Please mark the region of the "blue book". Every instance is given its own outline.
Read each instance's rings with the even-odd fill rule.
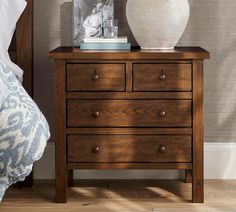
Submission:
[[[130,50],[131,48],[131,44],[129,43],[86,43],[82,42],[80,45],[80,49],[83,50]]]

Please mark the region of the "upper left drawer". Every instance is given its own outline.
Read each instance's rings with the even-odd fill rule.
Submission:
[[[67,67],[67,73],[66,71],[67,77],[66,76],[67,84],[67,91],[125,91],[125,87],[126,83],[125,78],[125,65],[123,64],[68,64]]]

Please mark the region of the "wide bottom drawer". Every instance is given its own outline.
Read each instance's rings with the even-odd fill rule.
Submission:
[[[191,151],[192,147],[192,140],[191,135],[172,135],[174,136],[166,135],[99,135],[69,135],[67,139],[67,158],[68,162],[73,163],[90,162],[109,162],[113,163],[120,162],[166,162],[192,162],[192,155]]]

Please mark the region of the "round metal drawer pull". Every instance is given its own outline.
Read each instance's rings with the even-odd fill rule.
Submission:
[[[100,148],[101,147],[97,146],[93,148],[93,152],[95,153],[99,153],[100,152]]]
[[[166,81],[167,80],[167,76],[164,74],[163,73],[160,77],[161,82],[162,81]]]
[[[159,115],[162,117],[165,117],[166,115],[166,111],[161,111]]]
[[[93,80],[96,81],[97,81],[101,78],[100,77],[98,74],[94,74],[93,76]]]
[[[166,147],[164,146],[160,146],[159,148],[159,152],[164,153],[166,152]]]
[[[97,111],[93,113],[93,115],[95,118],[99,117],[100,113],[101,112]]]

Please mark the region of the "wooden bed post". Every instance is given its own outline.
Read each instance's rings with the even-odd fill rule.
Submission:
[[[27,0],[27,6],[19,21],[18,22],[16,30],[16,57],[18,66],[22,68],[24,72],[24,81],[23,83],[24,87],[31,97],[33,97],[33,0]]]

